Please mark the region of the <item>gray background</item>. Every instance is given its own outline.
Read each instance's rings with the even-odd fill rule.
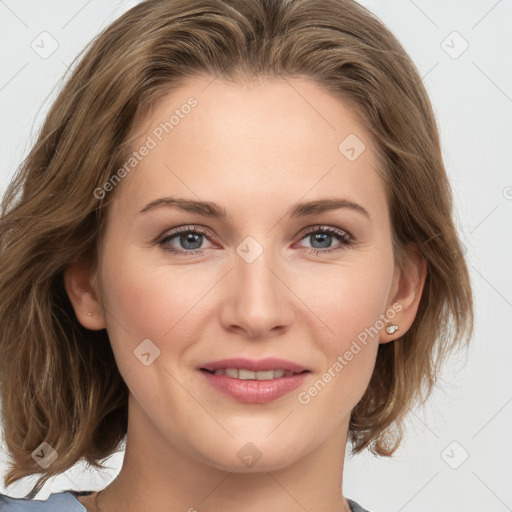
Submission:
[[[407,423],[408,433],[399,451],[390,459],[378,459],[367,453],[346,458],[344,493],[373,511],[420,512],[443,510],[471,512],[512,510],[512,371],[511,315],[512,309],[511,237],[510,233],[512,200],[511,149],[512,137],[512,0],[449,1],[403,0],[390,1],[366,0],[360,2],[378,15],[396,35],[416,62],[431,97],[441,130],[445,160],[453,188],[456,220],[467,253],[475,297],[476,326],[470,349],[453,358],[444,370],[443,378],[426,407],[412,410]],[[0,0],[0,191],[4,190],[8,181],[34,141],[42,121],[61,84],[62,77],[78,52],[103,28],[136,2],[88,0],[70,1]],[[79,464],[46,485],[36,498],[65,489],[100,489],[115,477],[122,461],[122,452],[108,459],[112,469],[102,475]],[[0,482],[0,492],[21,498],[36,480],[29,477],[6,488]],[[0,449],[0,475],[5,473],[5,452]],[[59,45],[51,55],[44,55],[54,44]]]

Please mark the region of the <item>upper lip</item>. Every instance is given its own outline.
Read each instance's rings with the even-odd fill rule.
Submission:
[[[291,361],[277,358],[252,359],[242,358],[231,358],[216,361],[205,364],[200,367],[201,369],[205,369],[212,372],[219,369],[235,368],[238,369],[246,369],[252,371],[265,371],[282,369],[286,371],[291,371],[295,373],[299,373],[309,370],[301,365]]]

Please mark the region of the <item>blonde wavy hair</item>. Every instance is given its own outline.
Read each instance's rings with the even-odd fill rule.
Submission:
[[[86,258],[96,270],[109,203],[115,191],[98,200],[93,191],[108,180],[125,161],[130,149],[130,131],[153,104],[189,77],[204,73],[229,79],[302,76],[313,80],[353,106],[371,136],[379,153],[392,221],[393,243],[397,264],[403,264],[402,250],[408,242],[416,244],[427,262],[426,280],[415,322],[405,334],[394,341],[379,346],[375,369],[365,394],[352,411],[348,434],[354,454],[368,447],[375,455],[390,456],[402,441],[404,418],[411,406],[427,400],[449,351],[468,342],[473,331],[473,306],[470,279],[453,219],[451,190],[442,159],[439,136],[431,104],[417,70],[399,42],[375,16],[352,0],[146,0],[125,13],[98,35],[79,57],[45,120],[35,144],[18,169],[3,198],[0,218],[0,396],[5,445],[10,459],[5,485],[32,474],[42,474],[28,496],[33,497],[50,477],[63,472],[82,459],[103,470],[102,460],[118,450],[127,432],[128,390],[117,368],[106,330],[90,331],[79,324],[63,285],[63,272],[72,263]],[[44,470],[31,455],[45,441],[58,453],[58,458]]]

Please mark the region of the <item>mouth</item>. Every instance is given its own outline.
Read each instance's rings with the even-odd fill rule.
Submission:
[[[252,403],[265,403],[280,397],[292,391],[302,384],[305,378],[311,371],[298,364],[280,359],[269,358],[261,360],[235,359],[224,360],[206,364],[199,368],[213,388],[239,402]]]

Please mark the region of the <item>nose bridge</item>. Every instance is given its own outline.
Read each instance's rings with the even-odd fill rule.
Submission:
[[[230,295],[231,305],[226,309],[231,312],[224,320],[231,326],[236,325],[244,329],[252,336],[264,335],[274,328],[287,324],[287,317],[286,313],[289,303],[286,297],[286,287],[283,282],[285,276],[279,276],[284,267],[279,264],[277,255],[271,246],[272,236],[266,236],[266,247],[254,237],[248,236],[237,246],[234,267],[230,283],[232,287]]]

